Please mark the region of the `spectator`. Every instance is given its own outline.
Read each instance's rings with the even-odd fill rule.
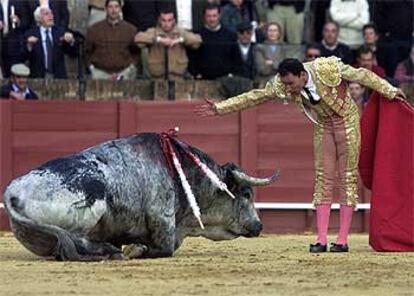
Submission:
[[[132,24],[136,27],[138,31],[145,31],[150,28],[156,26],[159,8],[157,5],[157,1],[137,0],[124,0],[123,12],[124,20]]]
[[[242,23],[247,22],[252,23],[254,31],[258,22],[258,17],[256,9],[254,5],[250,1],[238,0],[230,0],[230,2],[224,6],[221,16],[221,24],[227,29],[233,32],[237,32],[237,26]]]
[[[308,62],[312,61],[321,56],[321,51],[319,46],[317,45],[311,45],[307,47],[305,53],[305,58],[304,62]]]
[[[138,60],[138,55],[139,51],[133,40],[137,31],[133,25],[121,19],[121,0],[106,0],[105,6],[106,14],[106,19],[95,24],[88,29],[86,37],[86,52],[88,64],[92,75],[92,79],[106,79],[117,80],[122,79],[129,80],[137,78],[137,71],[136,64]]]
[[[320,44],[321,56],[324,57],[335,56],[340,58],[344,63],[348,64],[352,63],[352,55],[349,47],[345,44],[338,41],[338,37],[339,29],[338,25],[334,22],[327,22],[324,27],[323,32],[323,39]]]
[[[365,92],[366,94],[365,88],[364,86],[357,82],[349,82],[349,89],[351,98],[354,100],[358,107],[360,115],[362,113],[366,103]]]
[[[192,1],[192,9],[193,7],[192,16],[192,31],[196,32],[200,32],[204,26],[204,10],[207,5],[220,5],[220,0],[200,0],[198,1]]]
[[[267,14],[267,22],[276,22],[280,24],[283,32],[285,33],[287,42],[290,44],[298,45],[302,43],[304,26],[304,14],[305,0],[295,0],[291,1],[287,0],[268,0],[268,4],[269,8]]]
[[[235,53],[237,50],[237,35],[223,27],[220,23],[220,7],[217,5],[207,5],[204,9],[204,19],[205,27],[199,32],[203,41],[199,49],[194,54],[194,58],[192,58],[192,68],[191,72],[198,78],[212,80],[228,75],[234,72],[235,62]]]
[[[344,0],[332,0],[330,6],[330,14],[332,18],[339,26],[339,32],[338,41],[347,44],[352,49],[356,49],[360,47],[363,43],[363,39],[361,34],[363,26],[369,22],[369,8],[367,0],[356,0],[352,1]]]
[[[286,56],[286,52],[285,47],[283,41],[283,34],[281,28],[279,24],[275,22],[272,22],[267,25],[266,30],[266,41],[262,44],[258,44],[255,48],[254,56],[258,75],[257,79],[262,86],[273,76],[277,74],[278,65]]]
[[[188,57],[186,51],[186,46],[197,50],[202,42],[200,35],[192,33],[176,26],[174,11],[168,10],[161,12],[158,19],[159,23],[157,27],[151,28],[144,32],[139,32],[135,38],[135,42],[141,47],[148,47],[148,70],[153,79],[166,78],[176,80],[184,79],[188,72]]]
[[[254,57],[254,53],[255,45],[252,41],[253,27],[249,22],[244,22],[237,25],[238,45],[238,51],[234,54],[236,54],[236,69],[234,74],[238,76],[254,80],[256,73],[256,67]]]
[[[400,83],[409,83],[413,84],[414,82],[414,46],[412,46],[410,54],[410,56],[406,59],[399,63],[395,72],[395,76],[394,78]]]
[[[26,32],[27,50],[27,54],[29,59],[31,76],[33,78],[56,78],[63,79],[67,78],[66,68],[65,64],[64,53],[76,55],[75,41],[72,33],[65,32],[64,28],[54,25],[54,16],[50,8],[46,6],[38,6],[34,12],[34,16],[38,25],[34,28]]]
[[[94,24],[105,19],[106,17],[105,4],[106,0],[88,0],[89,11],[88,20],[88,28],[92,26]]]
[[[11,77],[10,82],[2,86],[0,90],[0,98],[3,99],[26,100],[37,100],[38,98],[37,94],[27,85],[27,79],[30,74],[30,69],[26,65],[22,64],[16,64],[11,67]]]
[[[1,0],[0,13],[1,19],[0,23],[1,37],[1,46],[2,68],[4,76],[9,78],[10,74],[10,69],[13,64],[22,63],[27,59],[25,49],[24,31],[29,27],[31,18],[29,18],[28,13],[27,6],[25,2],[17,0]]]
[[[381,67],[379,66],[374,64],[374,56],[372,52],[369,48],[363,47],[362,47],[358,50],[357,54],[356,59],[357,62],[356,67],[362,67],[367,69],[373,72],[382,78],[385,78],[385,70]]]
[[[380,46],[382,45],[377,43],[379,38],[376,26],[372,23],[367,23],[363,28],[362,33],[363,31],[363,36],[364,42],[363,46],[368,48],[373,52],[374,56],[374,64],[377,65],[381,65],[384,69],[386,57],[384,56],[385,52],[383,47]]]
[[[54,22],[56,26],[64,28],[66,30],[68,27],[70,19],[68,7],[67,0],[30,0],[26,2],[28,3],[30,12],[29,16],[32,17],[37,7],[42,6],[46,6],[50,8],[53,14],[54,18]],[[31,24],[35,24],[37,20],[32,18]]]

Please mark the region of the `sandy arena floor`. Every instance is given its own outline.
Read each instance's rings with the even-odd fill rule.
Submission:
[[[267,235],[253,239],[240,239],[223,242],[214,242],[199,238],[188,238],[173,258],[163,259],[120,261],[111,261],[88,263],[46,261],[33,255],[24,249],[13,237],[10,233],[0,233],[0,295],[169,295],[326,295],[376,295],[399,295],[403,296],[414,295],[414,253],[375,253],[368,247],[368,237],[364,235],[353,235],[350,240],[351,252],[347,254],[330,254],[316,255],[307,253],[307,246],[314,236],[283,236]]]

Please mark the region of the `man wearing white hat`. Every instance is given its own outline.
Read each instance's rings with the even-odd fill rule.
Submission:
[[[30,74],[30,69],[26,65],[22,64],[16,64],[11,67],[11,77],[9,83],[1,87],[0,92],[0,99],[28,100],[37,100],[38,98],[37,94],[27,85],[27,79]]]

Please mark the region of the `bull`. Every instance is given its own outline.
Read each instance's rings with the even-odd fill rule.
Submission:
[[[205,229],[201,229],[191,211],[178,178],[171,171],[160,143],[160,134],[146,133],[106,142],[69,156],[52,160],[14,180],[8,186],[4,194],[4,202],[15,237],[29,250],[37,255],[62,260],[89,260],[112,259],[170,257],[178,249],[186,236],[202,236],[212,240],[226,240],[240,237],[257,237],[262,229],[262,224],[255,210],[252,186],[267,185],[274,181],[276,174],[268,178],[254,178],[244,173],[234,164],[219,165],[203,152],[192,146],[187,147],[220,178],[234,195],[235,199],[216,187],[183,153],[183,149],[174,142],[175,149],[198,203]]]

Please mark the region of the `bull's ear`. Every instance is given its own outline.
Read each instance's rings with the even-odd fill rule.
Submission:
[[[231,162],[228,162],[221,167],[225,173],[225,180],[222,180],[230,187],[228,188],[232,188],[236,184],[235,179],[233,173],[234,170],[240,170],[240,168],[235,164]]]

